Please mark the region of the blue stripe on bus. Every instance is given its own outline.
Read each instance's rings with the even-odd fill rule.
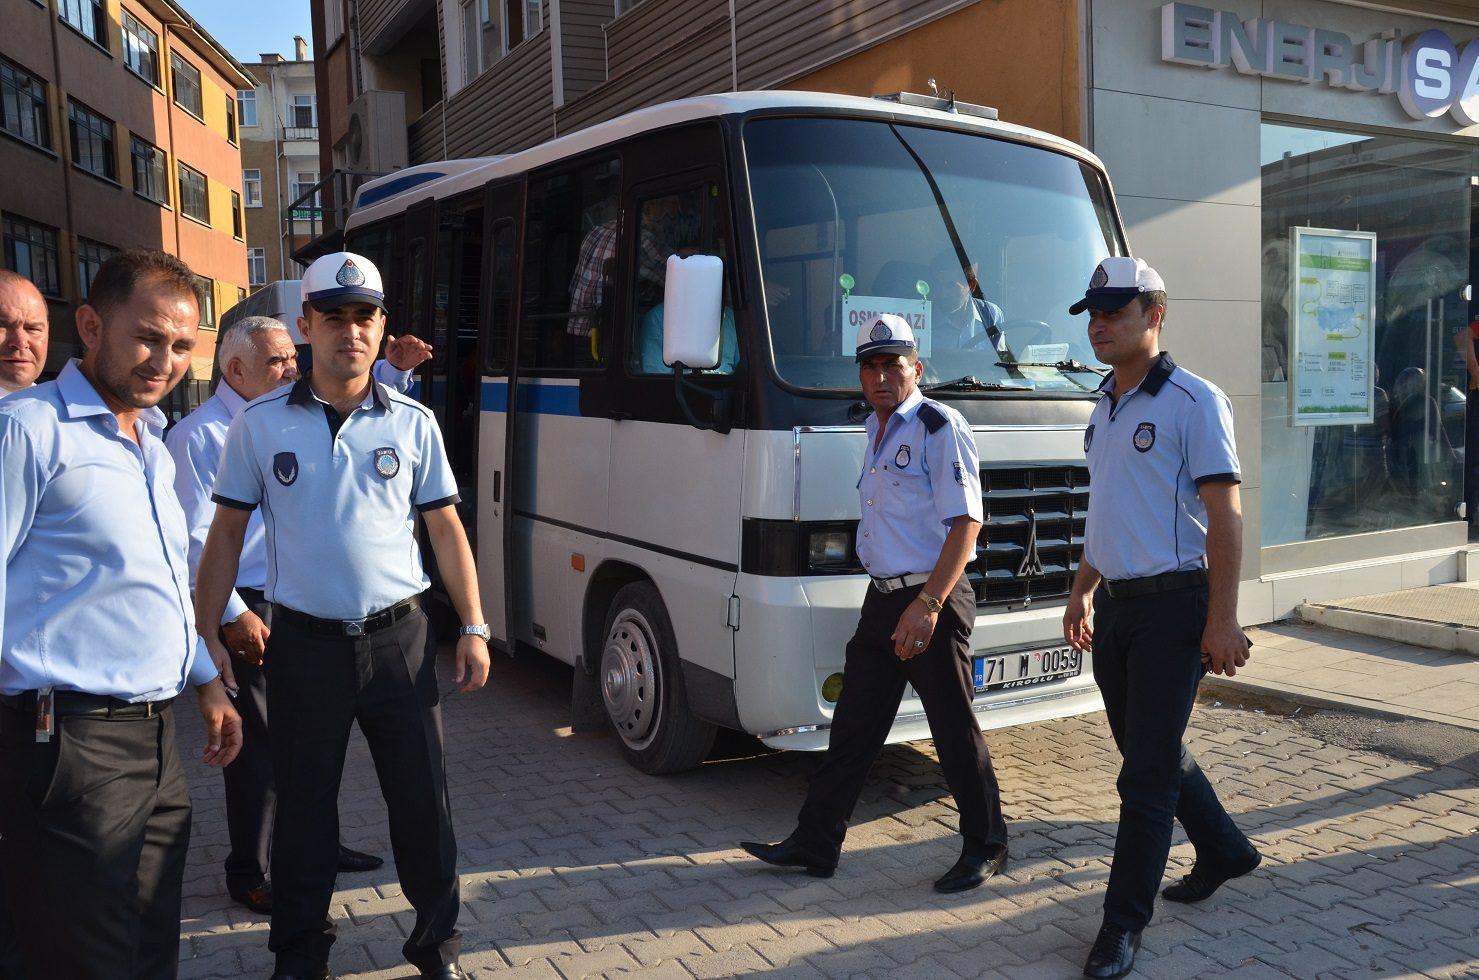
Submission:
[[[361,190],[355,203],[355,207],[365,207],[389,198],[414,187],[446,176],[444,172],[428,171],[403,176],[390,180],[379,186]]]
[[[519,386],[519,411],[537,414],[561,415],[577,417],[581,415],[579,400],[579,387],[572,385],[543,385],[527,383]],[[481,410],[487,412],[508,412],[509,386],[507,381],[483,382],[481,389]]]

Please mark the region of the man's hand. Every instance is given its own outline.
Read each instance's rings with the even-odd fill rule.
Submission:
[[[401,371],[412,371],[433,356],[433,347],[414,335],[404,335],[400,337],[387,336],[385,351],[385,357],[392,366]]]
[[[1250,643],[1236,621],[1219,621],[1209,621],[1204,630],[1201,646],[1203,661],[1210,673],[1234,676],[1237,668],[1244,666],[1250,657]]]
[[[906,661],[922,653],[926,650],[935,628],[938,617],[921,600],[917,599],[908,605],[900,618],[891,638],[895,645],[895,653],[902,660]]]
[[[1070,596],[1063,618],[1063,634],[1066,641],[1076,650],[1085,651],[1091,649],[1093,636],[1090,621],[1093,610],[1093,593],[1083,595],[1075,593]]]
[[[238,689],[232,666],[230,653],[217,636],[203,637],[211,660],[218,672],[224,688],[229,694],[234,695]]]
[[[206,726],[207,743],[201,760],[207,765],[225,767],[237,757],[242,746],[242,727],[240,717],[231,704],[221,680],[219,678],[197,688],[200,709]]]
[[[265,647],[270,631],[262,620],[252,610],[247,610],[235,620],[221,627],[226,646],[230,653],[254,665],[261,665],[265,654]]]
[[[460,692],[467,693],[478,690],[486,683],[490,669],[490,657],[487,644],[481,637],[473,635],[464,635],[459,638],[456,649],[456,672],[454,679]]]

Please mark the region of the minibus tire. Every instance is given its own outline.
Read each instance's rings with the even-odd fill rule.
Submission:
[[[631,766],[649,774],[675,773],[696,767],[708,757],[717,733],[716,726],[694,715],[688,703],[673,630],[659,591],[648,581],[625,584],[614,596],[607,615],[598,670],[602,704],[622,752]]]

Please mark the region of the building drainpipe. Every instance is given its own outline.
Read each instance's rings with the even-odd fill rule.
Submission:
[[[274,123],[274,193],[276,200],[277,223],[279,238],[279,280],[286,279],[286,245],[289,233],[284,227],[284,215],[282,185],[284,153],[282,149],[283,139],[283,126],[277,112],[278,107],[276,86],[277,74],[277,66],[273,65],[269,70],[269,80],[268,84]]]
[[[166,100],[167,133],[171,155],[175,157],[175,172],[178,173],[178,159],[174,136],[173,117],[173,81],[170,77]],[[181,248],[180,215],[182,201],[176,200],[172,215],[175,242],[174,255],[180,258]],[[163,53],[166,57],[171,47],[170,39],[172,23],[168,20],[160,19],[164,30],[165,49]],[[172,174],[166,173],[166,181],[178,184],[178,180],[171,180]],[[161,81],[165,78],[165,69],[161,65]],[[168,185],[164,191],[169,198]]]

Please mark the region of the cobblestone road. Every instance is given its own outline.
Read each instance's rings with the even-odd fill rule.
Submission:
[[[789,831],[814,756],[764,753],[750,741],[730,739],[728,758],[679,777],[653,778],[627,768],[607,735],[572,735],[567,726],[567,676],[552,664],[499,660],[490,692],[445,702],[449,766],[463,884],[464,965],[474,976],[573,977],[634,973],[661,978],[753,974],[793,977],[1074,977],[1097,928],[1117,809],[1115,757],[1102,714],[988,734],[1011,823],[1013,862],[1006,877],[962,896],[936,896],[929,884],[956,858],[955,816],[928,743],[889,748],[873,771],[836,878],[824,881],[766,870],[734,847],[739,838],[778,839]],[[1213,781],[1267,857],[1259,873],[1231,884],[1204,909],[1162,905],[1146,937],[1138,974],[1149,977],[1479,976],[1479,757],[1437,767],[1344,747],[1308,734],[1297,719],[1204,704],[1193,718],[1192,744]],[[196,765],[190,770],[196,807],[184,911],[181,977],[268,976],[267,923],[226,899],[221,865],[226,849],[221,777]],[[339,975],[388,978],[414,975],[399,954],[412,917],[389,864],[378,873],[341,877],[332,912],[340,927],[332,965]],[[368,751],[352,741],[341,801],[344,840],[354,847],[389,856],[388,833]],[[186,758],[199,757],[199,715],[179,715]],[[1191,851],[1178,835],[1170,874],[1185,872]]]

